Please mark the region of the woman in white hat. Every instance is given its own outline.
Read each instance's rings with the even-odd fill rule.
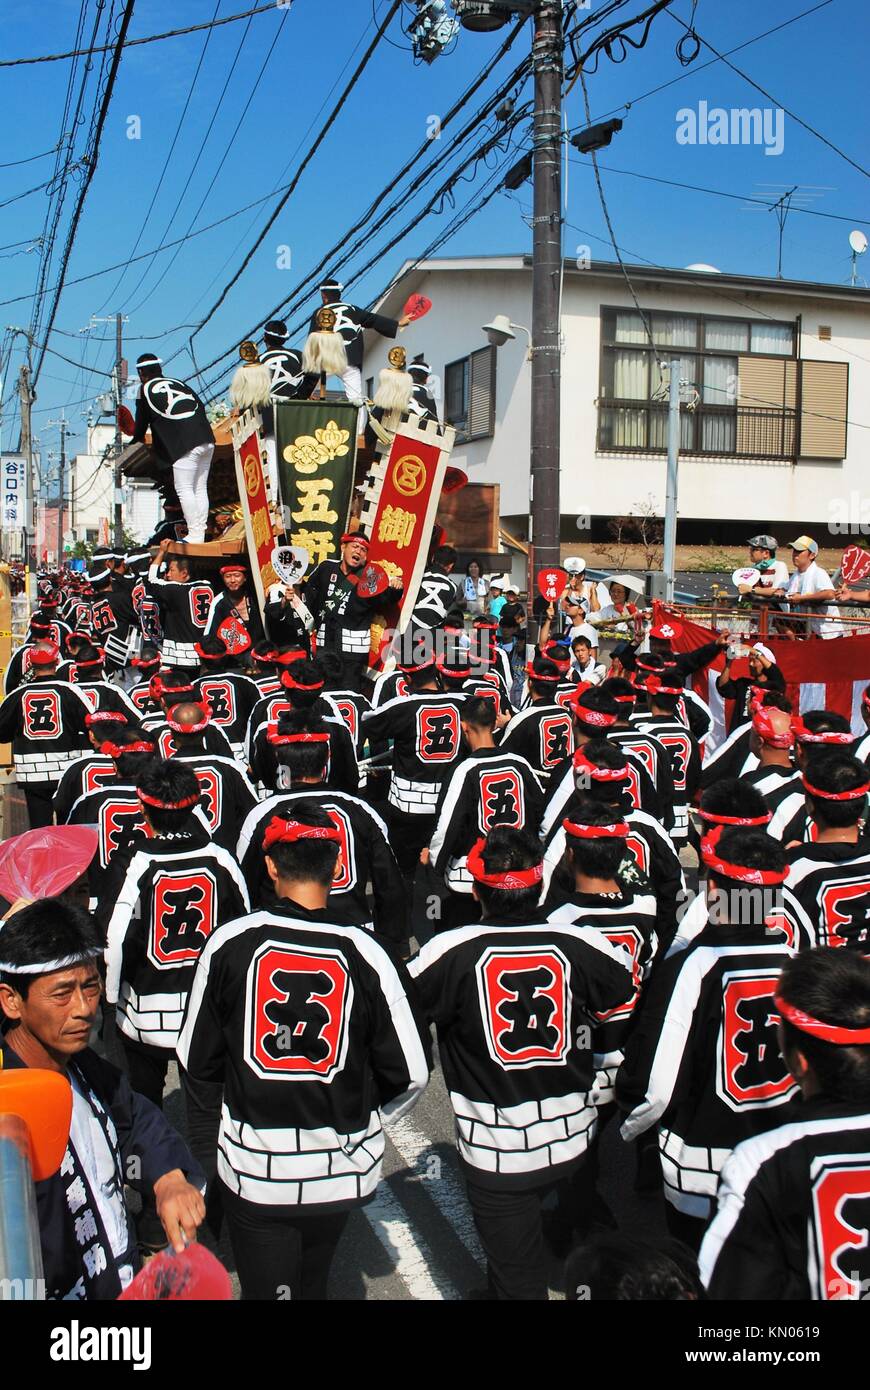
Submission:
[[[770,648],[758,641],[746,652],[749,670],[748,676],[731,677],[731,665],[736,656],[730,655],[732,648],[728,649],[724,667],[716,682],[717,689],[724,699],[734,701],[733,713],[729,726],[729,732],[750,719],[750,703],[756,692],[763,693],[767,691],[785,692],[785,679]]]
[[[604,581],[607,586],[610,597],[610,601],[588,616],[586,621],[593,627],[607,626],[625,636],[633,636],[635,629],[635,619],[638,613],[637,600],[643,593],[642,583],[633,576],[625,574],[611,577]]]

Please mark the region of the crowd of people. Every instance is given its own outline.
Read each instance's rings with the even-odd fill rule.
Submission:
[[[374,602],[357,591],[369,544],[361,531],[344,534],[339,555],[259,608],[243,563],[226,561],[215,584],[165,544],[133,554],[98,552],[89,573],[43,575],[27,636],[6,669],[0,740],[10,744],[31,827],[96,826],[97,848],[83,877],[62,897],[5,903],[0,935],[0,1060],[4,1067],[44,1067],[67,1074],[74,1094],[69,1146],[58,1175],[37,1185],[37,1209],[49,1297],[114,1298],[153,1250],[227,1230],[244,1299],[323,1298],[348,1215],[377,1192],[389,1126],[419,1102],[438,1059],[454,1115],[458,1161],[486,1261],[490,1298],[545,1301],[559,1252],[568,1298],[829,1299],[864,1296],[870,1171],[870,845],[866,837],[870,743],[833,710],[795,711],[770,646],[755,642],[742,666],[726,631],[689,653],[677,650],[674,624],[645,622],[626,575],[602,594],[577,560],[561,598],[528,614],[515,590],[489,596],[478,564],[463,576],[449,544],[433,550],[397,662],[378,675],[369,667]],[[616,1134],[634,1150],[638,1189],[661,1194],[668,1235],[656,1243],[621,1225],[604,1189],[606,1154]],[[705,757],[713,718],[690,678],[726,653],[717,685],[731,712],[727,740]],[[162,1113],[170,1064],[177,1064],[187,1118],[183,1140]],[[608,662],[598,656],[602,625],[621,637]],[[526,626],[539,622],[537,646],[527,650]],[[861,706],[870,731],[870,686]]]

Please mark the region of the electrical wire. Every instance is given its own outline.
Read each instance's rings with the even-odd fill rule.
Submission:
[[[126,34],[132,19],[135,0],[126,0],[113,54],[99,109],[89,144],[87,173],[77,200],[64,249],[60,274],[44,334],[44,342],[48,342],[64,286],[65,277],[85,201],[98,163],[101,138],[112,97],[119,67]],[[35,386],[44,356],[44,347],[31,378]]]
[[[256,15],[275,12],[276,6],[273,0],[269,3],[216,20],[160,33],[127,40],[125,46],[129,48],[219,27]],[[77,58],[87,53],[112,51],[114,45],[108,44],[98,48],[85,50],[78,49],[56,54],[34,56],[14,59],[0,60],[0,67],[12,67]]]
[[[256,78],[246,93],[246,98],[233,131],[225,145],[219,161],[205,191],[197,197],[198,206],[184,233],[185,239],[191,232],[228,158],[243,123],[251,114],[253,100],[260,86],[269,64],[276,55],[284,25],[290,13],[290,9],[285,7],[282,13],[282,20],[271,44],[267,49]],[[185,192],[176,204],[171,218],[164,231],[164,240],[177,215],[186,192],[191,186],[191,180],[225,97],[252,23],[249,19],[208,126],[199,148],[191,164],[190,174],[184,184]],[[164,280],[181,251],[182,242],[141,301],[130,308],[129,313],[131,317],[139,311]],[[141,287],[151,268],[149,264],[128,297],[132,299]]]
[[[393,0],[387,15],[382,22],[323,126],[304,157],[286,192],[279,201],[238,268],[207,312],[199,327],[191,337],[191,342],[209,321],[226,298],[227,294],[238,281],[298,184],[299,180],[338,117],[348,98],[366,67],[379,43],[384,32],[402,4],[402,0]]]
[[[163,183],[193,96],[212,36],[212,29],[208,28],[205,38],[170,145],[144,217],[139,220],[139,229],[129,260],[135,256],[150,218]],[[120,286],[123,282],[126,275],[126,267],[97,310],[95,314],[102,314],[109,303],[114,301]],[[216,0],[213,18],[216,19],[222,0]]]
[[[725,55],[721,53],[707,40],[700,35],[696,34],[703,45],[716,55],[717,59],[725,63],[728,68],[740,77],[804,129],[811,134],[859,172],[870,178],[870,169],[860,164],[818,130],[800,117],[796,113],[729,60]],[[685,28],[685,22],[672,13],[671,18]]]
[[[776,205],[763,198],[733,193],[728,191],[673,180],[607,165],[599,163],[599,168],[606,172],[629,176],[675,188],[707,194],[744,203],[751,203],[769,210]],[[845,222],[853,226],[859,224],[870,225],[870,218],[854,217],[793,205],[789,211]],[[572,158],[569,162],[587,168],[585,160]]]

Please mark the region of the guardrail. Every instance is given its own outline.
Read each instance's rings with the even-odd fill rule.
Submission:
[[[673,603],[666,605],[669,611],[718,630],[725,628],[738,635],[791,640],[804,640],[819,636],[814,630],[820,619],[841,629],[837,635],[870,636],[870,603],[859,602],[839,603],[839,614],[829,616],[823,611],[827,604],[802,605],[802,611],[793,613],[779,610],[772,604],[749,605],[729,597],[702,603],[687,604]]]

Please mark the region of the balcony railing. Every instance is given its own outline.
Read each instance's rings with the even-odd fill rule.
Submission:
[[[694,411],[682,406],[680,416],[680,452],[686,454],[795,461],[798,447],[798,418],[794,410],[738,405],[732,408],[698,403]],[[601,399],[599,403],[598,438],[597,447],[600,452],[641,453],[665,453],[667,448],[667,407],[650,401],[609,401]]]

